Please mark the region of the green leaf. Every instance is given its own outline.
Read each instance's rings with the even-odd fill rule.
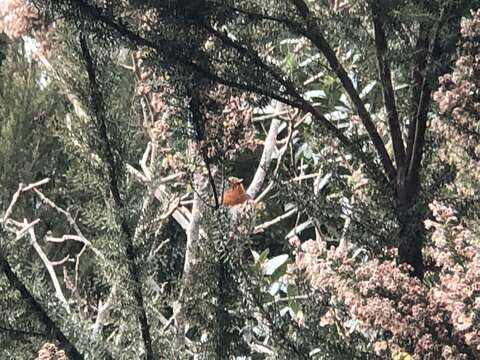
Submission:
[[[283,265],[288,261],[289,255],[287,254],[283,254],[278,256],[277,256],[267,261],[265,265],[263,267],[263,273],[266,275],[273,275],[276,270]]]
[[[268,247],[267,249],[266,249],[261,253],[257,262],[257,263],[262,264],[268,259],[269,251]]]
[[[287,262],[286,262],[276,269],[272,275],[272,279],[276,281],[278,280],[285,275],[287,270],[288,264]]]

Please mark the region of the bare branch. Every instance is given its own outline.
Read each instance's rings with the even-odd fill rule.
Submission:
[[[279,150],[277,150],[276,163],[275,169],[273,171],[272,177],[273,179],[259,196],[255,200],[255,204],[260,203],[263,199],[270,191],[273,187],[275,179],[279,172],[283,157],[287,150],[292,140],[294,133],[292,130],[293,126],[289,126],[289,132],[287,136],[282,143],[285,142],[285,145]]]
[[[61,243],[65,242],[69,240],[76,241],[82,243],[92,250],[97,256],[105,260],[105,256],[97,249],[91,244],[92,243],[83,237],[84,236],[78,235],[64,235],[61,237],[46,236],[45,239],[48,242]]]
[[[92,329],[92,334],[94,338],[100,335],[107,317],[109,316],[110,310],[113,304],[115,297],[117,289],[117,285],[115,284],[109,294],[107,301],[103,304],[102,300],[99,300],[97,315],[95,322]]]
[[[189,229],[189,219],[191,216],[189,211],[185,206],[178,207],[179,203],[176,200],[169,208],[166,213],[162,214],[160,219],[165,220],[171,215],[177,223],[186,231]],[[169,195],[163,185],[164,184],[184,176],[183,172],[173,174],[169,175],[159,180],[155,180],[155,184],[159,186],[153,191],[153,196],[162,203],[166,201],[170,202]],[[127,171],[128,171],[143,183],[149,183],[152,179],[127,163]],[[145,171],[146,165],[145,154],[144,156],[142,169]],[[149,150],[147,149],[144,154]]]
[[[164,246],[170,242],[170,239],[167,239],[163,241],[152,251],[151,252],[150,256],[153,256],[161,250]]]
[[[33,188],[34,191],[40,198],[44,203],[61,214],[65,216],[68,222],[73,228],[77,234],[82,240],[83,243],[88,246],[99,256],[103,258],[103,255],[91,245],[91,244],[85,237],[80,229],[80,228],[70,213],[57,205],[51,200],[44,195],[41,191],[36,188]]]
[[[183,272],[185,277],[190,273],[192,265],[195,263],[195,256],[194,258],[195,247],[198,243],[199,238],[200,234],[200,225],[203,214],[204,208],[204,203],[201,198],[200,193],[201,189],[205,187],[205,181],[204,177],[200,174],[194,174],[194,185],[198,190],[194,194],[194,202],[192,208],[192,217],[190,221],[187,233],[187,242],[185,256],[184,268]]]
[[[319,174],[315,173],[313,174],[308,174],[302,175],[289,179],[288,182],[293,182],[298,181],[302,182],[301,181],[319,177]]]
[[[46,178],[37,182],[30,184],[22,189],[22,192],[25,192],[37,187],[41,186],[49,182],[50,180],[50,178]]]
[[[263,232],[268,228],[272,226],[289,217],[298,212],[298,208],[296,207],[292,209],[283,214],[282,215],[275,218],[262,224],[255,227],[253,233],[255,234]]]
[[[150,142],[148,142],[147,146],[141,160],[139,162],[142,169],[146,178],[149,180],[153,179],[152,178],[152,175],[150,169],[151,168],[147,165],[148,157],[152,150],[152,143]]]
[[[287,108],[289,109],[276,111],[273,113],[264,115],[256,116],[254,117],[253,122],[260,122],[270,120],[279,117],[283,115],[286,115],[292,112],[293,111],[298,111],[297,109]]]
[[[3,218],[3,222],[6,222],[10,217],[14,207],[22,191],[24,185],[21,183],[20,182],[18,190],[16,191],[12,197],[12,199],[9,206],[6,211]]]
[[[35,219],[35,220],[27,225],[22,227],[17,233],[16,236],[15,241],[17,241],[24,237],[27,232],[29,232],[30,228],[34,227],[34,226],[40,222],[40,219]]]
[[[30,237],[30,242],[39,256],[43,262],[52,280],[53,286],[54,286],[57,298],[62,302],[67,312],[70,313],[70,309],[67,301],[64,295],[56,274],[54,268],[52,264],[38,243],[35,235],[34,228],[30,226],[28,230]],[[24,223],[25,227],[29,226],[27,219],[24,219]]]
[[[57,261],[51,261],[52,266],[57,266],[62,265],[68,261],[69,259],[70,261],[70,257],[71,256],[67,255],[62,259]]]
[[[180,203],[180,199],[179,198],[175,198],[175,200],[171,201],[168,208],[165,213],[163,213],[160,217],[161,220],[164,220],[170,217],[177,209]]]
[[[128,164],[126,164],[126,169],[129,173],[133,175],[142,182],[148,182],[149,180],[143,173],[133,167],[132,165]]]
[[[255,198],[258,193],[263,185],[267,174],[268,169],[272,160],[273,155],[276,145],[278,131],[281,121],[276,119],[273,119],[270,125],[270,128],[266,138],[262,155],[261,159],[256,171],[254,178],[248,188],[247,193],[251,198]],[[282,104],[278,103],[281,108]],[[280,109],[276,112],[282,111]]]
[[[191,214],[189,210],[184,206],[178,207],[173,211],[172,216],[177,223],[186,231],[188,231],[190,218],[191,218]],[[155,198],[161,202],[164,202],[168,195],[164,189],[162,185],[154,190],[154,194]]]
[[[12,197],[12,199],[4,215],[3,220],[4,223],[7,223],[12,213],[14,207],[21,193],[25,192],[39,186],[43,185],[49,182],[50,180],[48,177],[37,182],[30,184],[26,186],[24,184],[20,183],[18,188],[17,190]]]
[[[185,175],[183,172],[178,172],[180,173],[177,173],[166,176],[158,181],[158,184],[163,184],[179,178],[180,178]]]
[[[308,219],[308,220],[302,223],[295,226],[285,237],[285,239],[290,239],[291,237],[301,233],[302,232],[313,225],[313,223],[311,219]]]

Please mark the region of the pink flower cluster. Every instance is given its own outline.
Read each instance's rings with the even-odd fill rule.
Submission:
[[[288,268],[292,278],[306,278],[313,288],[327,291],[332,294],[332,309],[320,321],[322,325],[342,323],[342,319],[337,316],[336,305],[341,304],[345,305],[358,330],[372,339],[374,349],[379,355],[388,357],[404,352],[409,353],[413,359],[462,359],[471,356],[480,357],[480,262],[478,238],[455,218],[453,210],[435,201],[430,206],[435,219],[427,222],[427,227],[432,230],[431,239],[424,253],[434,265],[427,273],[424,282],[410,276],[405,265],[398,265],[394,259],[395,251],[391,251],[386,260],[371,259],[363,262],[333,248],[327,249],[324,242],[309,240],[300,245],[295,241],[296,251],[295,263]]]
[[[2,0],[0,3],[0,32],[4,32],[9,37],[14,40],[18,39],[24,36],[30,36],[34,37],[37,43],[37,50],[43,53],[46,53],[50,50],[51,44],[49,37],[47,22],[40,15],[31,1],[25,0]]]
[[[42,25],[37,11],[33,4],[25,0],[5,0],[0,3],[0,32],[5,32],[11,39],[17,39],[25,35],[29,35],[33,30]]]
[[[38,357],[34,360],[67,360],[66,354],[63,350],[59,350],[56,345],[55,345],[51,343],[45,343],[41,348],[38,353]]]
[[[433,230],[430,243],[425,250],[425,254],[431,258],[439,269],[433,274],[436,280],[435,285],[429,291],[429,297],[434,315],[448,314],[450,322],[452,326],[451,335],[462,340],[473,352],[478,357],[480,353],[480,260],[479,248],[480,243],[477,235],[472,232],[468,227],[458,221],[451,209],[437,202],[430,204],[430,208],[435,215],[435,221],[427,221],[426,227]]]
[[[453,72],[440,78],[440,88],[432,95],[442,115],[432,122],[433,129],[446,140],[445,146],[439,153],[441,159],[455,165],[458,170],[456,185],[458,190],[462,193],[470,195],[476,191],[475,186],[480,180],[480,128],[477,120],[480,115],[480,47],[477,39],[480,37],[480,10],[472,14],[473,18],[469,19],[463,19],[461,29],[464,40],[459,57],[456,62]]]
[[[461,32],[464,37],[472,39],[479,36],[480,32],[480,9],[475,12],[472,11],[472,15],[473,17],[469,19],[463,19],[462,23],[461,24]]]

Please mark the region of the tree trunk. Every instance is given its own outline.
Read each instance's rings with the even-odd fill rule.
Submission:
[[[419,205],[420,197],[420,186],[419,181],[411,182],[403,181],[399,183],[397,190],[396,209],[396,214],[399,225],[399,234],[398,257],[399,263],[404,263],[409,264],[412,268],[412,274],[420,279],[423,279],[425,269],[423,260],[422,249],[425,237],[424,214],[422,209]]]

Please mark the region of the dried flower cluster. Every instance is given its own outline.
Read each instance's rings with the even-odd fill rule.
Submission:
[[[148,66],[145,66],[145,58],[149,54],[145,54],[141,51],[136,51],[133,53],[134,69],[137,80],[136,87],[136,94],[146,102],[142,102],[144,113],[148,110],[148,114],[145,114],[145,121],[144,126],[150,126],[153,131],[152,141],[156,142],[168,139],[171,134],[171,130],[167,120],[171,114],[173,109],[164,102],[163,98],[166,96],[171,95],[166,88],[158,89],[154,90],[152,84],[158,81],[154,76]]]
[[[446,146],[441,150],[440,157],[456,166],[458,170],[457,183],[460,192],[470,195],[475,192],[475,185],[480,179],[480,130],[478,120],[480,113],[480,48],[478,40],[480,36],[480,10],[472,14],[473,18],[462,20],[461,30],[464,41],[460,55],[456,62],[453,72],[440,78],[440,89],[434,93],[433,98],[437,103],[442,116],[433,122],[433,128],[446,139]]]
[[[13,39],[17,39],[23,36],[28,35],[37,28],[42,26],[42,22],[35,7],[30,2],[23,0],[8,0],[0,2],[0,31],[5,32],[7,36]]]
[[[64,351],[63,350],[59,350],[54,344],[49,343],[45,343],[39,351],[38,356],[35,360],[67,360],[67,358]]]
[[[145,59],[149,55],[143,51],[135,51],[133,54],[133,67],[136,78],[136,94],[140,99],[144,118],[143,125],[148,132],[153,149],[153,158],[160,159],[161,167],[164,171],[172,170],[177,171],[182,167],[183,161],[179,153],[175,151],[172,145],[172,138],[173,132],[172,121],[173,117],[176,113],[174,107],[168,104],[165,99],[174,97],[171,91],[167,86],[157,86],[162,81],[158,77],[153,74],[149,66],[145,64]]]
[[[480,10],[477,10],[477,12],[472,12],[472,14],[473,18],[469,19],[463,19],[462,23],[461,24],[461,32],[464,37],[472,39],[472,40],[480,35]]]
[[[31,36],[35,38],[37,50],[38,51],[44,54],[50,50],[51,44],[49,37],[47,21],[41,17],[33,3],[27,0],[4,0],[0,2],[0,32],[4,32],[9,37],[14,40],[26,36]]]
[[[201,106],[202,118],[201,131],[202,140],[191,148],[198,152],[203,146],[211,160],[217,157],[231,159],[247,150],[255,150],[256,144],[252,119],[252,107],[250,102],[249,95],[234,95],[231,90],[223,86],[219,86],[202,92],[202,102]],[[181,154],[177,153],[172,145],[173,127],[179,124],[171,124],[175,117],[186,117],[181,108],[184,104],[171,105],[166,99],[174,99],[175,97],[170,87],[166,86],[162,87],[157,85],[162,82],[158,75],[154,74],[144,60],[149,55],[138,51],[134,53],[134,70],[137,78],[136,93],[141,98],[144,114],[144,126],[148,131],[157,155],[162,158],[162,167],[178,170],[188,164],[188,159],[183,159]],[[186,118],[180,121],[186,122]]]
[[[255,150],[256,146],[252,116],[253,110],[250,102],[249,95],[244,94],[240,95],[232,94],[232,91],[224,86],[217,86],[209,92],[203,105],[203,113],[205,117],[205,127],[206,139],[204,143],[211,157],[219,156],[223,156],[227,159],[231,159],[247,150]]]
[[[429,206],[435,217],[435,221],[426,221],[426,227],[433,230],[430,245],[426,247],[425,252],[437,266],[437,270],[432,275],[435,281],[434,285],[430,288],[428,298],[431,305],[431,320],[438,323],[442,321],[442,317],[448,317],[451,328],[446,327],[438,334],[446,339],[451,337],[471,349],[476,358],[480,355],[480,259],[479,247],[480,243],[477,235],[456,219],[453,210],[435,201]]]
[[[295,262],[290,268],[288,272],[306,277],[313,288],[327,291],[332,294],[333,304],[340,303],[346,305],[349,310],[350,320],[354,320],[357,329],[372,338],[374,349],[379,355],[390,356],[405,352],[411,354],[413,359],[465,359],[480,356],[480,257],[478,253],[478,238],[455,218],[453,210],[435,201],[430,206],[436,221],[427,221],[426,226],[433,231],[430,242],[426,249],[426,254],[434,264],[423,283],[410,276],[405,265],[398,265],[393,259],[381,261],[377,259],[361,261],[333,248],[327,249],[325,243],[309,240],[302,244],[294,243],[297,249]],[[344,323],[333,307],[321,320],[323,325]]]

